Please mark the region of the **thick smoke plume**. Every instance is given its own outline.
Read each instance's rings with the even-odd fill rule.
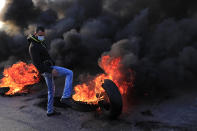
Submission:
[[[135,87],[144,93],[154,87],[166,88],[179,87],[181,86],[189,88],[189,84],[196,84],[197,74],[197,23],[196,16],[197,12],[196,8],[197,4],[196,0],[181,0],[177,1],[163,0],[88,0],[6,0],[6,5],[1,13],[1,20],[6,23],[6,27],[0,30],[0,54],[1,68],[5,63],[9,64],[18,60],[29,60],[28,53],[28,45],[25,36],[30,33],[34,33],[35,25],[44,25],[47,29],[47,40],[49,47],[51,56],[56,60],[56,65],[64,66],[80,72],[99,73],[98,60],[102,54],[108,54],[114,57],[122,56],[122,63],[125,68],[130,68],[134,70],[136,75]]]

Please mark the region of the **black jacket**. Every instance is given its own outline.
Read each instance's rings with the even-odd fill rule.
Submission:
[[[38,69],[39,73],[43,73],[46,72],[51,73],[52,70],[51,65],[52,67],[55,63],[54,62],[51,58],[47,50],[47,48],[45,42],[43,42],[37,39],[37,37],[33,35],[31,35],[27,38],[29,43],[30,43],[29,48],[29,53],[31,57],[33,63],[36,67]]]

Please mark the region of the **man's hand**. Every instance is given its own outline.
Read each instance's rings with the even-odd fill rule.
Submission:
[[[58,74],[57,70],[53,69],[52,72],[53,77],[54,76],[58,76]]]

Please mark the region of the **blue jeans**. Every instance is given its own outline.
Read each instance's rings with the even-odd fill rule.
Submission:
[[[63,93],[62,98],[67,98],[71,97],[72,91],[72,86],[73,76],[73,72],[70,70],[69,69],[57,66],[51,66],[52,69],[55,69],[58,73],[58,77],[60,76],[64,76],[66,77],[64,90]],[[45,72],[45,73],[42,74],[42,75],[45,79],[48,89],[48,100],[47,109],[47,113],[52,113],[54,109],[53,105],[54,101],[54,95],[55,89],[54,76],[50,73]]]

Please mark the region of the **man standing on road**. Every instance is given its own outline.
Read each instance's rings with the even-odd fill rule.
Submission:
[[[48,89],[48,97],[47,112],[47,116],[58,115],[62,114],[61,113],[54,110],[53,104],[54,102],[54,96],[55,86],[53,77],[56,76],[64,76],[66,77],[64,90],[60,102],[66,104],[70,107],[73,101],[73,100],[71,96],[72,92],[72,86],[73,76],[73,72],[70,70],[66,68],[60,67],[55,65],[54,61],[52,60],[47,50],[47,47],[45,41],[45,31],[44,27],[40,26],[39,25],[36,29],[35,34],[33,35],[28,36],[28,42],[30,43],[29,48],[29,52],[34,65],[35,65],[39,72],[45,79]]]

